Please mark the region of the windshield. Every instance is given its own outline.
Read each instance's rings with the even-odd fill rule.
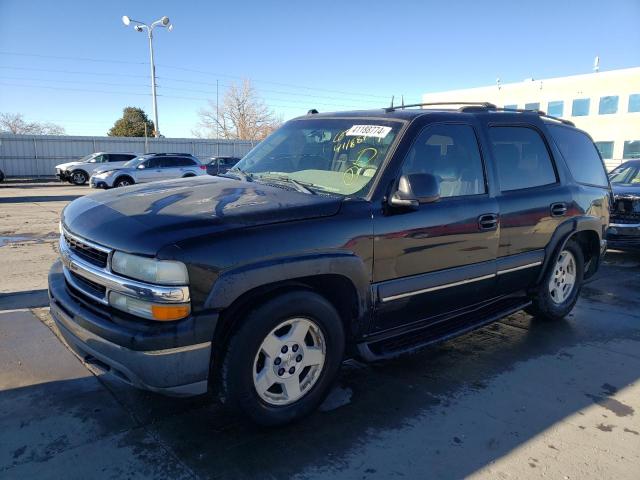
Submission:
[[[136,167],[145,160],[147,159],[141,155],[140,157],[136,157],[130,160],[123,164],[123,167],[131,168],[135,168]]]
[[[402,125],[401,121],[358,119],[304,119],[289,122],[275,132],[246,155],[231,171],[238,170],[252,175],[253,179],[259,181],[274,181],[283,180],[303,185],[313,191],[345,195],[366,196]]]
[[[640,164],[623,164],[612,171],[609,175],[610,182],[613,184],[640,184]]]

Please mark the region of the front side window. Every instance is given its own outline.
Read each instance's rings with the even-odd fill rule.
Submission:
[[[538,102],[533,102],[531,103],[525,103],[525,110],[539,110],[540,108],[540,103]]]
[[[632,141],[624,141],[623,159],[635,159],[640,158],[640,140],[636,140]]]
[[[613,114],[617,113],[618,107],[618,96],[605,96],[600,98],[599,107],[599,115],[608,114]]]
[[[296,182],[313,191],[348,196],[367,196],[404,122],[386,119],[344,118],[310,118],[290,121],[256,146],[230,171],[239,170],[252,175],[254,181],[295,185]]]
[[[592,185],[607,187],[608,185],[606,172],[595,145],[587,135],[579,130],[561,125],[548,125],[548,129],[556,143],[572,175],[577,182]]]
[[[547,113],[552,116],[561,117],[563,114],[564,106],[564,102],[562,101],[549,101],[548,104]]]
[[[417,138],[405,158],[402,169],[402,174],[427,173],[435,176],[440,186],[440,197],[452,197],[482,194],[486,192],[483,166],[476,137],[473,128],[469,125],[447,124],[434,124],[426,127]]]
[[[524,127],[499,126],[490,128],[489,132],[501,190],[508,191],[541,186],[555,183],[557,180],[550,156],[543,140],[539,133],[532,128]]]
[[[631,94],[630,96],[629,94],[628,107],[628,112],[631,113],[636,112],[640,112],[640,94]]]
[[[612,141],[598,141],[600,142],[595,142],[595,144],[600,153],[601,157],[608,160],[613,158],[614,142]]]
[[[582,99],[577,99],[573,100],[572,109],[572,116],[585,116],[589,115],[590,99],[586,98]]]

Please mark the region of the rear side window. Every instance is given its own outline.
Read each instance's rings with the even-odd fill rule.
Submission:
[[[195,161],[192,159],[184,157],[177,157],[174,164],[179,167],[182,167],[191,166],[195,165]]]
[[[543,139],[537,131],[530,127],[490,127],[489,132],[501,190],[506,191],[516,190],[552,184],[557,181],[552,162]]]
[[[483,194],[486,190],[482,162],[476,137],[473,129],[470,125],[456,124],[435,124],[424,128],[412,146],[405,159],[401,174],[427,173],[435,176],[439,182],[441,198]]]
[[[606,173],[602,162],[596,147],[589,137],[581,131],[563,126],[557,125],[548,125],[547,127],[561,152],[575,180],[580,183],[607,187],[608,183]]]

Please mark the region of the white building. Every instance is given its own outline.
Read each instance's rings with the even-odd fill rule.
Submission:
[[[467,101],[490,102],[500,107],[526,109],[539,109],[551,115],[571,120],[578,127],[588,132],[596,143],[609,169],[627,159],[640,158],[640,67],[539,80],[528,79],[520,83],[497,84],[490,86],[423,94],[423,102],[456,101]]]

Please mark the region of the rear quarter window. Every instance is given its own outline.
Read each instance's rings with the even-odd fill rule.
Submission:
[[[596,147],[590,138],[584,133],[579,130],[559,125],[546,125],[558,147],[574,179],[580,183],[608,187],[606,171]]]

